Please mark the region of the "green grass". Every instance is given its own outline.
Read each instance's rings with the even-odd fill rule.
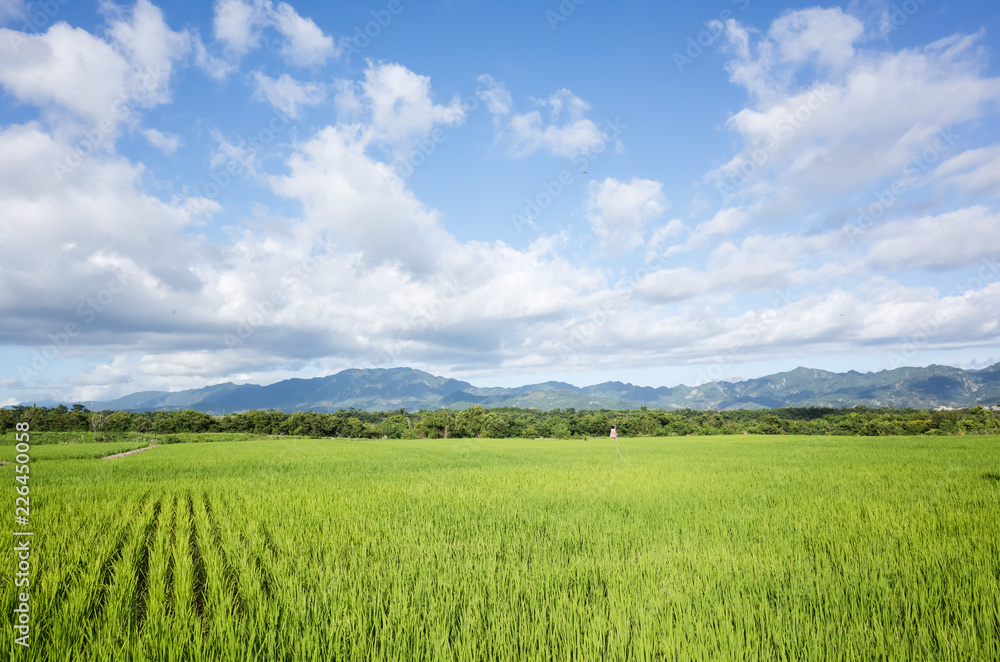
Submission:
[[[116,461],[51,460],[31,468],[34,561],[32,581],[33,646],[16,659],[293,660],[602,660],[983,660],[1000,658],[1000,437],[888,438],[740,436],[621,440],[621,463],[610,441],[486,440],[360,441],[296,439],[166,445]],[[15,606],[12,583],[6,581],[2,607],[9,615]],[[11,546],[3,546],[0,562],[12,568]],[[13,648],[11,626],[5,621],[5,646]],[[2,497],[13,515],[13,488]],[[13,466],[0,469],[12,486]]]
[[[148,446],[147,442],[104,442],[102,443],[79,443],[67,444],[30,446],[30,461],[69,460],[96,459]],[[17,455],[15,447],[0,447],[0,461],[4,462],[13,463]]]
[[[40,432],[32,430],[30,434],[30,442],[32,447],[54,445],[96,444],[127,443],[140,443],[144,445],[159,436],[151,433],[119,432],[100,433],[96,436],[91,432],[78,431],[64,432]],[[15,438],[15,432],[11,431],[0,435],[0,448],[7,447],[13,447],[17,442]]]

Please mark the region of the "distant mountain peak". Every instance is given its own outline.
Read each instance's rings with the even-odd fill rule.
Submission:
[[[474,404],[487,407],[603,409],[677,409],[682,408],[719,410],[741,408],[886,406],[923,408],[995,405],[1000,399],[1000,362],[975,371],[946,366],[908,367],[864,373],[852,370],[842,374],[805,367],[756,378],[732,382],[717,381],[695,386],[643,387],[616,380],[581,388],[558,380],[519,387],[474,387],[470,383],[407,367],[347,369],[331,375],[312,378],[294,378],[267,385],[222,383],[202,388],[171,392],[144,391],[94,405],[100,409],[143,411],[194,409],[217,415],[253,409],[330,412],[354,408],[365,410],[464,408]]]

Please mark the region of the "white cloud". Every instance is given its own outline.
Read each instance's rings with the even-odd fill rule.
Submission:
[[[281,52],[291,64],[303,66],[322,65],[328,58],[339,55],[339,50],[335,45],[332,37],[323,34],[319,27],[310,19],[301,17],[288,3],[280,2],[275,9],[270,9],[270,3],[267,4],[273,25],[285,38]]]
[[[409,268],[425,272],[436,260],[436,253],[447,248],[449,243],[436,213],[427,209],[404,187],[400,178],[389,165],[371,159],[365,152],[364,138],[347,126],[326,127],[304,144],[288,161],[289,175],[271,178],[273,188],[280,195],[302,201],[308,221],[316,227],[333,230],[342,241],[361,249],[368,258],[378,261],[396,261]]]
[[[894,270],[922,268],[937,270],[961,268],[976,264],[989,254],[995,256],[1000,248],[1000,214],[983,206],[976,206],[938,215],[884,223],[872,229],[868,257],[869,263],[876,267]]]
[[[607,178],[601,182],[591,181],[588,188],[588,197],[586,202],[587,218],[602,247],[615,251],[619,251],[639,246],[644,243],[644,230],[647,223],[666,211],[670,206],[663,195],[661,183],[646,179],[633,178],[626,183],[613,178]]]
[[[541,110],[535,110],[524,113],[513,113],[511,96],[504,83],[487,74],[482,74],[478,79],[477,96],[485,102],[492,116],[496,141],[507,144],[509,154],[515,158],[522,158],[540,151],[546,151],[553,155],[571,158],[587,153],[604,151],[606,139],[598,126],[584,115],[591,106],[567,89],[560,89],[548,98],[534,101],[538,106],[548,110],[548,121],[544,119]]]
[[[258,71],[253,71],[252,75],[255,83],[254,100],[264,101],[291,117],[298,117],[298,107],[302,105],[315,105],[321,103],[326,97],[326,91],[322,85],[310,82],[301,82],[292,78],[287,74],[283,74],[277,79],[271,78]]]
[[[167,154],[171,154],[175,152],[180,143],[179,137],[175,135],[168,135],[154,128],[143,130],[143,135],[151,145]]]
[[[512,98],[510,93],[503,82],[497,80],[489,74],[482,74],[477,79],[479,86],[477,93],[478,97],[486,103],[488,111],[494,115],[507,115],[511,112],[512,104]]]
[[[396,152],[396,156],[406,156],[417,142],[428,138],[436,125],[457,126],[465,121],[465,109],[456,94],[447,105],[435,104],[432,98],[429,78],[415,73],[400,64],[392,63],[374,63],[369,61],[362,81],[355,84],[341,82],[335,104],[346,121],[364,121],[364,141],[383,145]]]
[[[45,34],[27,34],[0,28],[0,83],[14,96],[21,101],[42,107],[57,104],[93,122],[114,118],[113,105],[126,97],[126,82],[130,69],[128,63],[112,46],[81,29],[71,27],[64,23],[56,23]]]
[[[714,237],[727,237],[737,232],[750,220],[751,216],[747,211],[739,207],[725,207],[717,212],[710,220],[699,223],[691,232],[686,242],[682,244],[676,244],[667,249],[665,255],[669,256],[681,252],[707,248]]]
[[[0,299],[0,305],[22,311],[17,321],[6,328],[4,336],[6,343],[29,343],[39,337],[39,329],[55,332],[71,322],[88,329],[85,345],[99,344],[141,325],[153,329],[169,320],[162,309],[183,304],[187,310],[202,309],[197,297],[201,282],[195,272],[201,253],[196,243],[184,234],[192,219],[181,201],[167,204],[139,190],[143,169],[120,157],[91,158],[65,174],[60,182],[55,181],[50,164],[64,155],[68,147],[42,130],[37,124],[11,126],[0,130],[0,196],[6,202],[0,210],[0,232],[11,233],[1,248],[4,258],[0,263],[0,281],[21,283],[18,288],[6,288]],[[97,296],[111,286],[115,305],[88,306],[85,296]],[[47,311],[66,311],[54,317],[33,303],[44,298]],[[121,276],[125,287],[108,285]],[[52,249],[40,252],[31,248],[44,245]]]
[[[673,219],[666,224],[661,226],[655,230],[646,245],[646,262],[650,262],[662,254],[662,245],[664,241],[672,237],[680,235],[686,229],[684,223],[679,219]]]
[[[74,311],[82,297],[98,292],[117,274],[124,274],[129,286],[100,312],[64,356],[93,360],[113,352],[118,358],[94,360],[94,367],[69,379],[62,397],[109,397],[145,388],[200,386],[207,380],[265,381],[307,371],[320,356],[361,366],[453,362],[473,365],[520,352],[519,345],[533,343],[539,325],[583,310],[606,285],[603,272],[561,258],[562,238],[540,238],[523,251],[498,243],[459,242],[445,229],[437,212],[419,201],[391,165],[369,154],[374,138],[402,140],[392,123],[404,124],[407,135],[424,133],[437,124],[459,120],[453,107],[433,105],[427,80],[403,69],[373,68],[357,89],[367,122],[332,125],[296,145],[281,176],[258,176],[279,195],[302,204],[302,217],[283,219],[280,233],[237,229],[231,242],[219,246],[187,231],[199,221],[193,207],[209,216],[223,211],[217,202],[207,200],[162,202],[142,191],[143,167],[120,157],[96,157],[71,170],[56,188],[47,164],[68,147],[34,124],[0,131],[0,193],[6,204],[0,215],[0,231],[11,229],[0,265],[0,279],[39,270],[22,289],[0,293],[0,307],[36,311],[4,326],[5,341],[19,342],[79,319]],[[246,161],[250,174],[260,173],[261,164],[215,128],[213,164],[231,160]],[[227,347],[222,333],[234,334],[277,290],[283,294],[280,304],[266,303],[267,312],[246,342]],[[65,241],[41,259],[28,259],[28,247],[56,235]],[[51,320],[28,304],[44,293],[50,310],[67,311]],[[172,137],[152,128],[143,132],[150,141],[171,143]],[[19,223],[28,223],[31,230],[12,232]]]
[[[392,63],[376,65],[369,64],[365,72],[365,80],[361,84],[363,95],[370,107],[372,130],[378,134],[378,139],[390,143],[395,143],[407,138],[415,137],[419,138],[426,137],[435,124],[456,125],[463,122],[465,114],[459,98],[455,95],[448,106],[435,104],[431,100],[429,77],[417,75],[402,65]]]
[[[817,260],[817,256],[827,254],[843,245],[846,240],[838,232],[814,236],[753,234],[738,244],[731,241],[724,241],[707,256],[704,270],[685,267],[662,268],[635,282],[634,290],[641,298],[661,302],[674,302],[703,297],[719,301],[728,301],[742,293],[775,290],[827,280],[850,277],[855,266],[853,260],[847,263],[825,262]]]
[[[239,144],[232,143],[219,128],[213,127],[210,131],[211,138],[218,144],[211,154],[210,165],[213,169],[222,166],[231,172],[230,168],[253,178],[257,176],[261,161],[261,156],[258,149],[241,140]]]
[[[815,64],[828,69],[838,71],[850,64],[855,54],[854,44],[863,36],[864,24],[855,17],[845,14],[841,8],[824,9],[816,7],[785,13],[772,23],[768,35],[777,47],[777,54],[780,61],[794,65]]]
[[[258,11],[254,5],[240,0],[217,0],[214,9],[213,26],[215,38],[220,41],[232,52],[241,56],[256,48],[260,39],[260,26],[262,22]]]
[[[732,20],[726,25],[733,57],[730,64],[731,79],[753,93],[754,103],[731,116],[727,124],[742,141],[743,147],[729,162],[708,174],[705,181],[720,191],[729,205],[738,204],[776,222],[828,203],[837,196],[869,187],[883,178],[906,178],[908,164],[934,148],[941,160],[953,148],[962,126],[992,113],[1000,102],[1000,79],[985,77],[985,55],[978,45],[981,35],[953,36],[923,47],[891,52],[864,51],[856,47],[858,23],[836,9],[832,15],[819,13],[826,10],[803,10],[781,16],[764,38],[754,40],[752,33]],[[834,29],[827,43],[818,37],[817,26],[825,15]]]
[[[547,150],[553,155],[571,158],[602,148],[605,139],[601,131],[593,121],[584,117],[585,111],[589,109],[589,105],[566,88],[558,91],[548,98],[537,102],[541,106],[550,108],[550,122],[546,125],[539,110],[521,114],[515,114],[510,117],[509,128],[512,143],[511,148],[512,155],[517,158],[527,156],[541,150]]]
[[[992,146],[968,150],[947,160],[938,167],[934,173],[938,178],[943,178],[945,182],[954,186],[964,193],[975,195],[988,195],[994,197],[1000,196],[1000,144]]]
[[[840,8],[825,9],[816,7],[786,12],[773,21],[765,37],[756,41],[753,37],[754,32],[730,18],[724,23],[714,21],[713,29],[725,33],[726,41],[724,48],[734,57],[725,65],[732,81],[747,89],[764,107],[787,95],[796,87],[797,71],[805,67],[813,66],[828,75],[836,75],[854,63],[856,53],[854,45],[863,35],[864,26],[860,20],[843,12]]]
[[[726,235],[731,234],[743,226],[746,222],[748,218],[747,214],[741,209],[737,208],[724,208],[715,214],[712,219],[699,225],[696,230],[696,234],[708,236],[715,235]]]
[[[279,2],[276,7],[270,0],[255,0],[248,2],[241,0],[217,0],[214,10],[213,28],[215,36],[235,57],[240,58],[256,48],[259,44],[264,28],[273,28],[283,36],[279,51],[287,63],[297,66],[314,66],[324,64],[328,58],[339,56],[340,50],[330,36],[325,35],[312,19],[300,16],[292,6],[284,2]]]
[[[147,90],[150,98],[143,101],[146,107],[170,101],[169,88],[174,62],[188,53],[191,46],[191,36],[186,32],[175,32],[167,26],[162,11],[147,0],[138,0],[132,9],[131,16],[118,18],[111,23],[108,34],[137,75],[155,73],[156,86]]]
[[[26,34],[0,28],[0,83],[21,101],[35,105],[50,113],[67,110],[86,122],[90,129],[97,125],[103,133],[108,133],[137,108],[148,108],[170,101],[170,84],[174,63],[188,52],[190,41],[188,33],[172,31],[165,23],[161,11],[146,0],[139,0],[127,16],[111,16],[107,42],[81,29],[57,22],[43,34]],[[103,8],[109,11],[117,9],[109,5]]]
[[[216,57],[209,53],[199,34],[193,33],[192,41],[195,54],[195,64],[210,77],[215,80],[223,80],[226,76],[237,68],[237,64],[229,61],[223,58]]]

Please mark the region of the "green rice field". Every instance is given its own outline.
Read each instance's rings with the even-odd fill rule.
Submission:
[[[15,645],[11,620],[17,592],[6,571],[2,593],[5,651],[22,660],[1000,660],[1000,437],[740,437],[622,438],[620,462],[612,440],[484,440],[359,441],[293,438],[167,444],[115,460],[96,459],[117,443],[31,447],[31,640],[28,649]],[[14,532],[14,466],[1,466],[7,532]],[[7,571],[17,565],[11,544],[3,544],[0,560]],[[1,461],[13,462],[14,447],[3,446]]]

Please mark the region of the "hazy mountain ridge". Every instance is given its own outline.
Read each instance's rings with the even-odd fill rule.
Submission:
[[[580,388],[560,381],[514,387],[476,387],[463,381],[437,376],[410,368],[345,370],[333,375],[308,379],[290,379],[266,386],[228,383],[175,392],[141,392],[93,405],[100,409],[139,411],[193,409],[217,415],[253,409],[330,412],[353,408],[368,410],[463,408],[473,405],[548,409],[626,409],[644,406],[657,409],[752,409],[794,406],[849,406],[934,408],[939,406],[962,407],[996,404],[1000,399],[1000,363],[980,370],[967,370],[948,366],[906,367],[872,373],[839,373],[803,368],[738,382],[713,382],[696,386],[648,387],[613,381]]]

